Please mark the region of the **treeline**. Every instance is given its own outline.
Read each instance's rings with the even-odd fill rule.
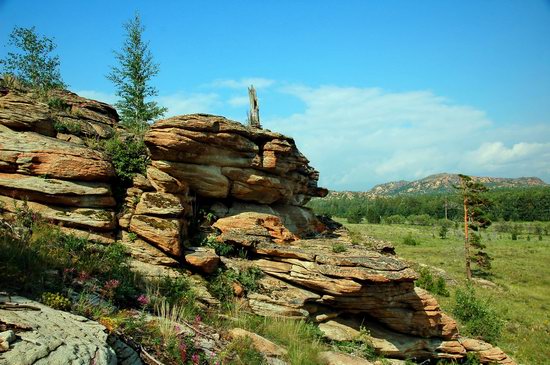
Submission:
[[[370,223],[402,223],[425,224],[425,220],[442,219],[459,220],[463,219],[462,201],[458,193],[454,194],[413,195],[406,195],[391,197],[368,198],[359,194],[353,194],[346,196],[332,196],[314,199],[308,204],[316,213],[330,216],[347,218],[351,221],[360,221],[364,218]],[[550,187],[531,187],[527,188],[499,189],[488,191],[486,195],[492,203],[488,210],[489,218],[494,221],[550,221]]]

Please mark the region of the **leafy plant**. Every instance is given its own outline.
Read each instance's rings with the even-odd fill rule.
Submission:
[[[234,292],[233,283],[237,282],[241,284],[246,292],[253,292],[259,290],[258,280],[263,276],[263,272],[258,268],[253,266],[237,272],[233,269],[221,270],[223,269],[218,269],[217,273],[209,283],[208,287],[209,291],[225,305],[231,306],[232,299],[234,296]]]
[[[77,135],[81,133],[81,127],[80,123],[71,121],[56,121],[54,124],[54,128],[57,132],[61,133],[65,133]]]
[[[55,97],[50,97],[47,102],[48,105],[50,109],[58,111],[66,111],[70,109],[71,107],[66,101],[61,98],[54,96]]]
[[[71,309],[71,301],[59,293],[44,292],[42,295],[42,303],[54,309],[60,310],[67,311]]]
[[[405,245],[414,246],[419,245],[419,242],[411,235],[413,234],[409,232],[403,239],[402,243]]]
[[[332,246],[332,252],[336,253],[340,253],[348,251],[347,250],[346,246],[342,243],[334,243]]]
[[[103,146],[104,150],[114,167],[118,182],[114,185],[119,189],[116,193],[117,197],[123,195],[127,187],[131,185],[133,176],[137,173],[145,173],[147,165],[149,160],[147,147],[141,137],[129,135],[123,138],[119,135],[115,135],[106,141]]]
[[[431,293],[448,297],[450,294],[446,286],[445,278],[439,276],[434,277],[434,276],[429,269],[425,267],[421,267],[418,271],[420,275],[419,279],[415,281],[415,285],[429,291]]]
[[[500,338],[503,326],[503,321],[497,314],[488,301],[480,299],[472,286],[468,286],[464,289],[458,288],[455,293],[454,302],[452,313],[463,323],[466,334],[494,343]]]

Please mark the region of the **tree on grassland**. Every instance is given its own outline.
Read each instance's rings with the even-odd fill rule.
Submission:
[[[28,28],[20,27],[15,27],[11,32],[8,44],[18,49],[18,52],[8,52],[7,58],[0,61],[5,73],[16,77],[23,85],[41,93],[45,93],[49,90],[56,88],[62,88],[67,87],[62,80],[59,68],[60,64],[59,57],[50,55],[56,47],[54,40],[36,33],[35,27]]]
[[[474,181],[470,176],[459,174],[460,184],[457,188],[460,192],[463,201],[464,217],[464,240],[466,275],[469,281],[472,277],[472,270],[471,266],[472,260],[477,265],[480,271],[485,272],[491,268],[491,258],[485,250],[486,246],[481,243],[481,239],[480,230],[488,227],[492,223],[487,216],[486,210],[491,205],[488,199],[483,194],[489,189],[480,182]]]
[[[148,122],[160,117],[168,110],[155,102],[145,100],[158,94],[157,89],[150,85],[151,79],[159,73],[159,65],[154,62],[148,43],[144,41],[142,36],[145,29],[137,12],[132,19],[125,24],[126,38],[120,52],[115,52],[115,57],[118,62],[118,66],[113,66],[107,78],[115,84],[117,96],[121,99],[115,104],[120,114],[122,123],[139,134],[144,132],[148,126]]]

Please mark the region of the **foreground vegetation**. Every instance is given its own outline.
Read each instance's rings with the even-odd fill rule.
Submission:
[[[476,299],[490,311],[485,318],[494,318],[483,324],[502,320],[503,328],[495,343],[516,359],[519,363],[530,364],[547,364],[550,357],[550,267],[550,235],[546,234],[533,234],[533,223],[508,223],[504,226],[498,223],[482,233],[484,242],[493,256],[491,275],[487,277],[489,283],[475,282],[474,289]],[[461,318],[457,304],[471,307],[471,303],[463,303],[473,296],[468,296],[465,278],[463,236],[461,227],[450,224],[445,239],[440,238],[440,225],[425,226],[405,224],[351,224],[341,220],[350,230],[355,243],[369,242],[366,236],[394,243],[398,256],[416,263],[428,265],[435,277],[440,276],[444,277],[450,292],[448,297],[439,293],[435,293],[443,308],[457,319]],[[471,323],[463,320],[461,330],[476,335],[480,327],[468,328]],[[480,330],[495,335],[493,327]],[[516,227],[514,232],[503,228],[507,227]]]

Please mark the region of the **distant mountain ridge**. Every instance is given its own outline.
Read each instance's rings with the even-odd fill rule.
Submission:
[[[401,180],[377,185],[367,192],[339,192],[331,191],[328,195],[332,197],[345,196],[361,196],[372,197],[407,195],[415,195],[454,192],[454,186],[459,185],[459,179],[458,174],[441,173],[428,176],[419,180],[409,181]],[[544,186],[549,186],[544,181],[537,177],[504,178],[492,177],[477,177],[472,176],[473,180],[481,182],[491,189],[500,188],[514,188]]]

